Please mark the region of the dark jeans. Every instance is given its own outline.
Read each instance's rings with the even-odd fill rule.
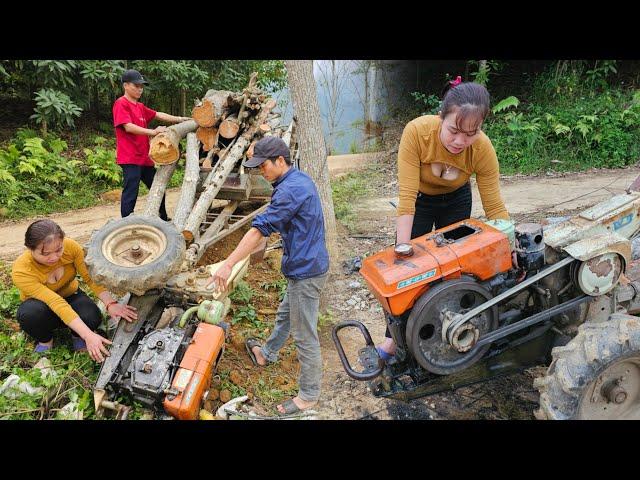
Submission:
[[[49,306],[40,300],[30,298],[24,301],[19,307],[17,311],[17,319],[23,331],[41,343],[46,343],[52,339],[54,330],[60,328],[68,326],[49,308]],[[85,294],[82,290],[78,289],[77,292],[64,298],[80,317],[85,324],[93,331],[102,323],[102,315],[99,308],[93,300]],[[72,335],[77,337],[77,334],[71,329]]]
[[[437,195],[426,195],[419,192],[415,204],[416,209],[411,234],[411,239],[430,233],[434,228],[439,229],[460,221],[470,218],[472,206],[472,197],[470,183],[467,183],[453,192],[447,194]],[[387,326],[385,337],[391,338],[390,332]]]
[[[120,164],[123,171],[123,188],[121,202],[121,215],[123,218],[131,214],[134,210],[137,200],[140,182],[141,181],[150,189],[152,185],[156,170],[154,166],[142,166],[130,164]],[[159,215],[162,220],[169,220],[165,208],[165,195],[163,197],[159,211]]]

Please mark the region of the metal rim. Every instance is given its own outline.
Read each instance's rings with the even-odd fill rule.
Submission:
[[[143,224],[136,225],[128,225],[120,227],[109,234],[102,243],[102,255],[110,262],[121,267],[130,268],[136,268],[151,263],[160,258],[167,248],[167,239],[163,232],[155,227]],[[147,256],[138,263],[132,259],[131,251],[137,248]]]
[[[463,279],[447,281],[426,292],[422,298],[420,304],[412,311],[407,328],[407,343],[411,352],[418,363],[427,370],[437,374],[448,374],[457,372],[467,368],[481,358],[490,345],[483,346],[478,348],[474,347],[467,351],[462,353],[448,343],[442,340],[442,320],[440,312],[447,310],[462,314],[484,303],[492,298],[491,292],[473,280]],[[468,322],[473,328],[481,336],[495,330],[498,325],[498,318],[497,307],[495,306],[486,310]]]
[[[640,419],[640,353],[635,352],[620,359],[606,367],[585,389],[583,394],[579,401],[577,418],[582,419],[605,420],[636,420]]]

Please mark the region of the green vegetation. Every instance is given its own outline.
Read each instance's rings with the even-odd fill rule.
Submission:
[[[546,71],[532,77],[520,99],[511,95],[495,99],[492,112],[482,128],[491,140],[496,150],[502,173],[531,173],[545,171],[576,171],[592,168],[619,168],[637,163],[640,156],[640,91],[625,85],[615,77],[618,72],[615,61],[560,61],[551,63]],[[499,78],[487,74],[509,69],[507,64],[489,61],[483,70],[471,75],[497,91],[505,91],[505,86],[499,84]],[[438,112],[439,100],[436,96],[414,91],[413,95],[423,114],[434,114]]]
[[[361,172],[353,173],[349,173],[331,181],[332,193],[335,214],[336,218],[350,230],[354,228],[355,215],[353,211],[353,204],[356,199],[365,195],[371,191],[371,176],[376,175],[374,168],[368,168]]]

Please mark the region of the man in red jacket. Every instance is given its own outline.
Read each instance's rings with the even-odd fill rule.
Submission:
[[[124,95],[116,100],[113,106],[113,115],[116,138],[116,160],[123,170],[123,188],[121,202],[121,216],[126,217],[133,212],[137,199],[140,180],[150,189],[155,173],[154,163],[149,156],[149,138],[163,132],[168,127],[160,126],[153,129],[147,128],[150,121],[154,119],[170,123],[176,123],[189,120],[189,117],[179,117],[156,111],[149,108],[139,101],[143,92],[144,84],[148,83],[142,75],[137,70],[126,70],[121,79],[124,91]],[[165,198],[163,197],[159,213],[163,220],[168,221],[165,205]]]

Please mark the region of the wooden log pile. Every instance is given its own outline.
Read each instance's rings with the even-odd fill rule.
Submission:
[[[150,157],[160,166],[152,187],[153,199],[145,213],[157,215],[160,201],[180,156],[179,143],[183,138],[187,137],[185,174],[181,193],[174,215],[174,224],[182,233],[189,247],[184,268],[192,267],[212,242],[224,236],[223,230],[239,203],[215,199],[230,172],[244,173],[242,161],[251,156],[255,143],[264,136],[275,135],[291,140],[291,129],[280,125],[280,114],[272,111],[276,105],[257,85],[257,74],[253,73],[242,93],[210,89],[195,105],[191,113],[192,119],[173,126],[152,139]],[[225,208],[217,213],[218,218],[205,230],[201,227],[212,207]],[[198,178],[198,171],[209,172],[203,180]],[[197,192],[196,185],[197,181],[201,186]]]

